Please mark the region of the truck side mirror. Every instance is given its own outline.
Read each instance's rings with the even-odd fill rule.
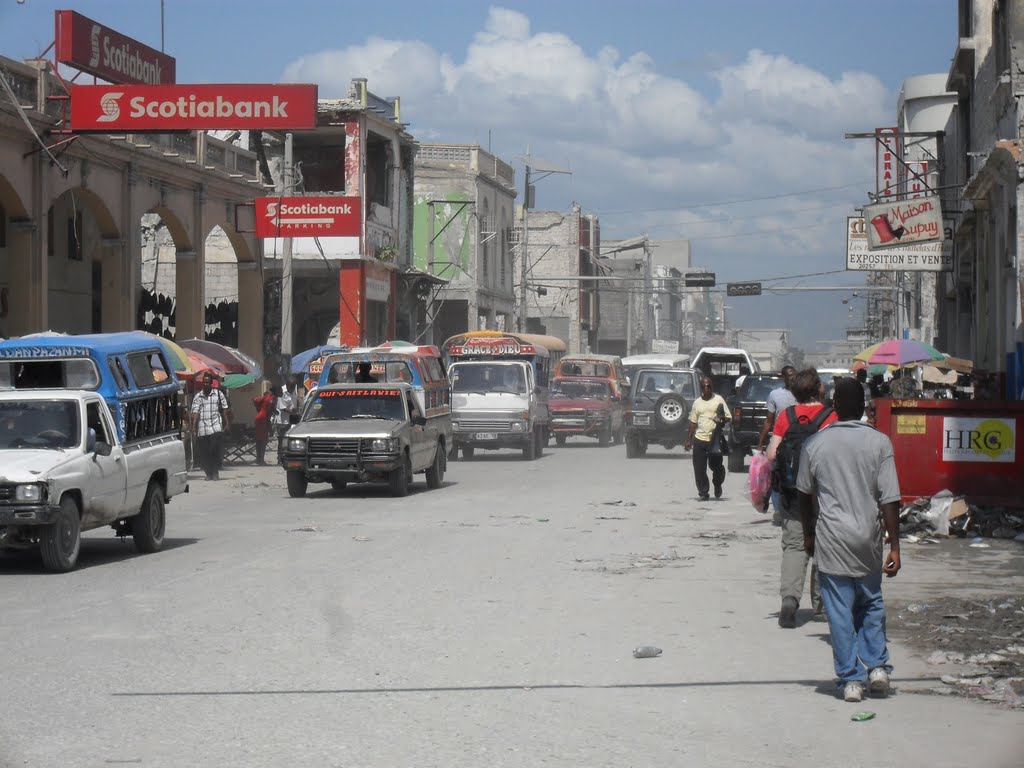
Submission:
[[[97,442],[95,445],[95,455],[102,456],[106,457],[111,455],[112,451],[112,447],[110,444],[103,442]]]
[[[411,420],[414,425],[419,426],[426,426],[427,422],[426,418],[418,414],[414,414]]]
[[[87,431],[86,453],[94,453],[96,449],[97,439],[97,435],[95,429],[90,427]]]

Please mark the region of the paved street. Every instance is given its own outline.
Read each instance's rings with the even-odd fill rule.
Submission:
[[[193,479],[192,493],[169,506],[168,548],[146,557],[100,530],[86,536],[78,572],[50,576],[28,557],[0,558],[0,646],[7,650],[0,765],[37,766],[574,766],[1020,766],[1024,760],[1024,715],[994,706],[908,691],[933,686],[939,672],[903,647],[894,646],[896,696],[855,706],[833,699],[826,625],[810,622],[786,632],[777,627],[778,531],[741,496],[746,476],[730,476],[721,502],[697,503],[689,464],[678,449],[627,462],[624,448],[571,443],[529,464],[508,451],[450,465],[445,489],[427,492],[421,477],[407,499],[391,499],[385,489],[315,490],[307,499],[289,500],[279,468],[230,467],[219,484]],[[996,541],[992,550],[920,560],[915,549],[904,550],[905,572],[887,585],[889,600],[906,602],[954,583],[965,592],[991,582],[1019,593],[1024,578],[1003,566],[1010,555]],[[630,649],[645,642],[665,649],[661,658],[634,660]],[[850,722],[860,709],[878,713],[870,722]]]

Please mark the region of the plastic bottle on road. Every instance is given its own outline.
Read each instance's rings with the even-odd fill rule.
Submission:
[[[633,651],[633,656],[636,658],[651,658],[659,656],[663,650],[655,646],[646,645],[636,647]]]

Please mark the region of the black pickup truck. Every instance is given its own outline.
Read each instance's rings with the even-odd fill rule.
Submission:
[[[746,376],[734,394],[727,399],[732,416],[730,450],[728,461],[730,472],[743,472],[745,457],[756,449],[767,414],[766,402],[769,392],[785,385],[781,374],[760,372]]]

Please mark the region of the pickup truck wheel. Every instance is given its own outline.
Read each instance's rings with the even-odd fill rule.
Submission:
[[[732,446],[729,454],[728,455],[728,471],[731,473],[742,473],[745,468],[744,460],[746,456],[740,447]]]
[[[544,429],[540,429],[537,433],[537,440],[536,455],[538,458],[542,456],[547,443],[546,433]]]
[[[565,435],[556,434],[555,439],[556,445],[563,448],[566,444],[567,439]]]
[[[341,491],[346,489],[347,485],[347,481],[343,480],[336,480],[331,482],[332,489],[336,491]]]
[[[412,472],[411,460],[405,455],[401,466],[391,472],[389,476],[389,484],[392,496],[397,497],[404,497],[408,495]]]
[[[429,489],[437,489],[442,487],[445,468],[445,452],[442,444],[438,443],[435,452],[435,456],[432,465],[426,470],[426,482]]]
[[[76,565],[80,550],[81,534],[80,510],[77,502],[71,495],[66,495],[61,498],[59,512],[53,524],[46,527],[42,532],[40,550],[44,567],[52,572],[67,572],[72,570]]]
[[[538,443],[536,433],[528,435],[527,443],[522,450],[524,460],[529,461],[534,461],[537,457],[537,447]]]
[[[658,400],[655,405],[655,416],[658,421],[666,427],[675,427],[682,424],[688,412],[688,408],[684,399],[679,394],[673,393],[665,393]]]
[[[305,496],[308,485],[308,481],[304,473],[298,470],[288,470],[286,474],[287,486],[290,497],[295,498],[300,498]]]
[[[164,540],[166,520],[165,515],[165,505],[163,491],[158,482],[151,481],[149,485],[139,513],[131,521],[133,540],[138,551],[145,553],[152,553],[160,550]]]
[[[469,460],[473,459],[475,450],[474,446],[468,445],[462,448],[462,452],[464,460]]]

